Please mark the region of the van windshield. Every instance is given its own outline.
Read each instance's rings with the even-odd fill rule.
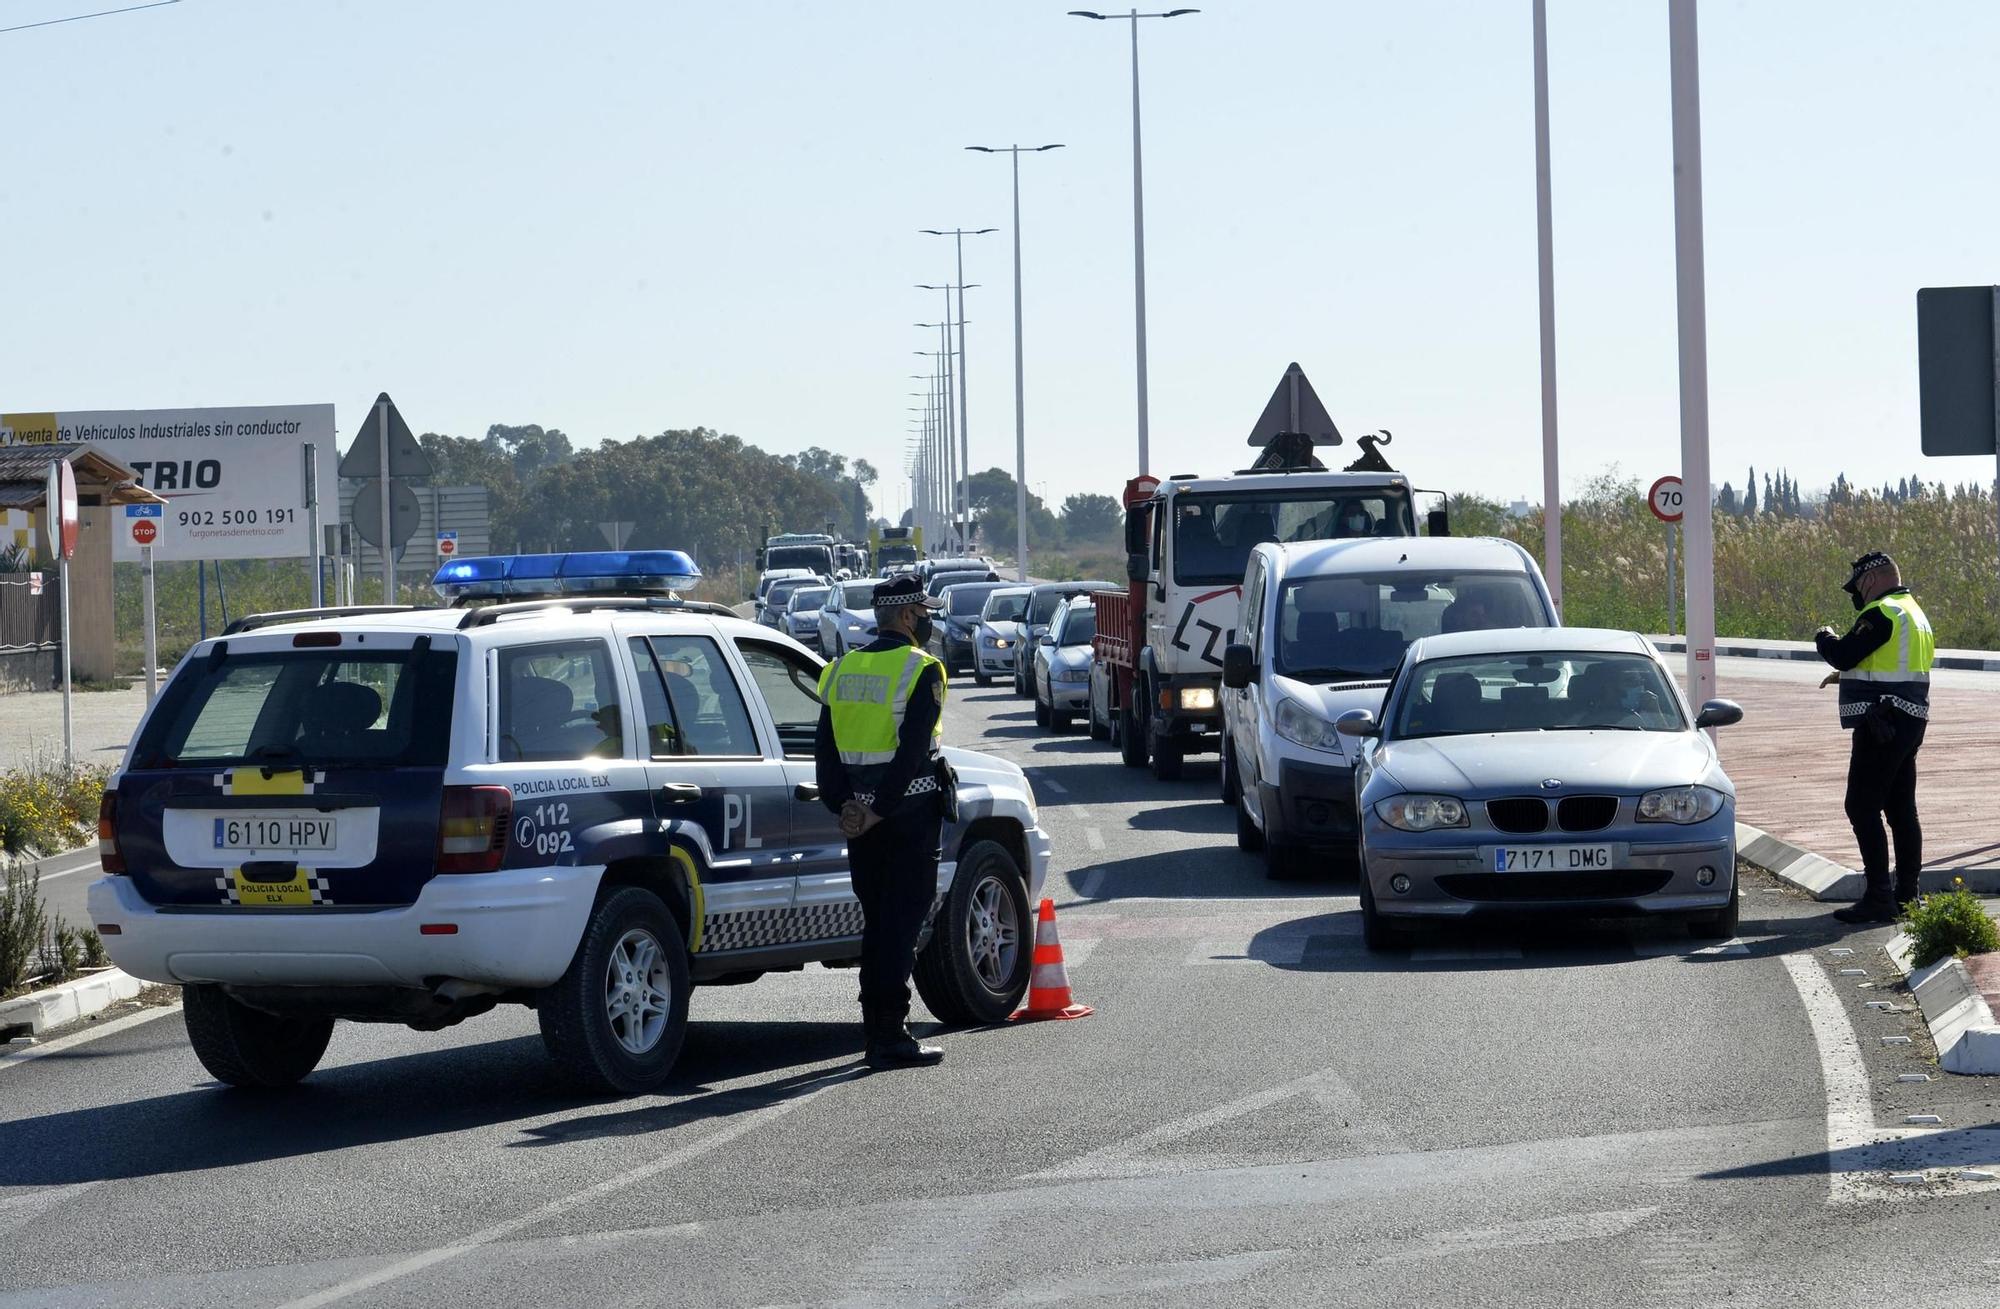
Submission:
[[[1539,596],[1526,574],[1495,572],[1414,573],[1402,569],[1394,572],[1306,577],[1283,584],[1275,617],[1273,669],[1286,676],[1312,681],[1384,677],[1395,670],[1412,641],[1438,633],[1550,625]]]
[[[206,659],[193,663],[166,686],[134,749],[132,768],[143,769],[263,764],[275,767],[320,766],[441,767],[445,762],[451,721],[457,654],[451,650],[357,652],[337,648],[229,655],[217,664]]]
[[[1322,488],[1309,495],[1289,495],[1276,491],[1234,495],[1181,495],[1174,500],[1174,579],[1177,584],[1240,584],[1252,549],[1262,542],[1295,542],[1353,537],[1400,537],[1416,535],[1408,493],[1400,488],[1375,488],[1345,492]]]

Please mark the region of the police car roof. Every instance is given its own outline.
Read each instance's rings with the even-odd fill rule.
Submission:
[[[772,629],[743,618],[725,607],[701,602],[677,602],[659,598],[580,594],[537,598],[472,607],[389,608],[344,612],[335,610],[255,615],[210,641],[296,634],[303,629],[346,632],[394,631],[420,633],[450,632],[468,629],[511,630],[517,625],[544,620],[580,621],[621,616],[695,618],[721,625],[726,632],[772,638]]]
[[[1629,653],[1656,656],[1656,652],[1645,637],[1635,632],[1612,629],[1571,627],[1528,628],[1516,627],[1443,634],[1420,639],[1411,646],[1410,659],[1416,661],[1449,657],[1527,653]]]
[[[1533,561],[1513,542],[1491,537],[1360,537],[1268,545],[1280,555],[1286,576],[1386,571],[1402,568],[1417,570],[1447,569],[1451,570],[1529,572]]]

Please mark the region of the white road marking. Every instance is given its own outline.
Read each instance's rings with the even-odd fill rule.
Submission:
[[[170,1005],[147,1008],[103,1023],[97,1026],[35,1046],[0,1055],[0,1073],[18,1064],[60,1053],[114,1035],[131,1028],[180,1012],[182,1006],[177,1002]]]
[[[12,1232],[43,1217],[45,1212],[101,1184],[103,1179],[52,1187],[27,1194],[0,1198],[0,1233]]]
[[[1078,895],[1085,899],[1094,900],[1099,898],[1106,872],[1101,868],[1090,868],[1076,884]]]
[[[1095,826],[1090,826],[1085,829],[1086,842],[1093,851],[1102,851],[1107,847],[1101,830]]]
[[[79,873],[97,871],[101,868],[101,863],[94,853],[88,860],[71,867],[55,870],[45,870],[40,875],[40,880],[44,883]]]
[[[2000,1162],[2000,1128],[1959,1131],[1906,1127],[1879,1127],[1876,1123],[1865,1061],[1839,994],[1819,963],[1808,954],[1787,954],[1781,958],[1800,996],[1815,1039],[1826,1094],[1829,1186],[1827,1204],[1837,1206],[1993,1189],[1998,1183],[1967,1183],[1915,1191],[1887,1185],[1893,1175],[1918,1170],[1942,1170],[1915,1174],[1922,1180],[1949,1180],[1946,1170]]]
[[[1663,940],[1646,940],[1633,942],[1633,951],[1638,957],[1650,959],[1673,957],[1685,958],[1698,956],[1719,957],[1748,956],[1749,946],[1741,940],[1733,938],[1729,941],[1696,947]]]
[[[1005,1302],[1018,1305],[1066,1304],[1103,1297],[1136,1297],[1142,1302],[1155,1294],[1197,1287],[1211,1287],[1242,1280],[1266,1270],[1291,1254],[1287,1249],[1257,1251],[1180,1261],[1102,1266],[1090,1272],[1048,1277],[1013,1286],[1006,1292]]]
[[[826,1082],[797,1096],[769,1104],[731,1120],[715,1132],[649,1162],[459,1239],[453,1244],[416,1253],[384,1267],[282,1305],[279,1309],[318,1309],[469,1253],[699,1158],[799,1108],[844,1082],[852,1081],[864,1071],[860,1067],[831,1075]],[[735,1089],[755,1092],[755,1083]]]
[[[1603,1239],[1624,1234],[1659,1211],[1654,1205],[1632,1209],[1561,1215],[1507,1223],[1491,1227],[1433,1234],[1380,1257],[1377,1262],[1392,1263],[1418,1261],[1469,1253],[1556,1244],[1582,1240]]]
[[[1042,785],[1046,786],[1051,792],[1060,795],[1068,793],[1068,788],[1062,783],[1051,776],[1043,775],[1040,779]]]
[[[1124,1141],[1096,1149],[1053,1168],[1026,1175],[1020,1180],[1047,1181],[1123,1177],[1206,1171],[1214,1166],[1209,1160],[1140,1157],[1160,1146],[1191,1137],[1200,1137],[1216,1127],[1293,1098],[1306,1097],[1347,1128],[1360,1144],[1374,1148],[1360,1153],[1387,1153],[1404,1148],[1399,1137],[1385,1126],[1370,1121],[1367,1107],[1338,1073],[1328,1068],[1158,1126]]]

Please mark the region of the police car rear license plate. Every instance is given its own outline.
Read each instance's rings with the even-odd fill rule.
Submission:
[[[1504,846],[1490,848],[1490,866],[1495,873],[1579,872],[1609,870],[1613,865],[1613,848],[1609,845],[1601,844],[1591,845],[1576,844],[1572,845]]]
[[[213,821],[213,845],[216,850],[246,850],[324,851],[333,849],[336,843],[336,821],[333,817],[260,815],[236,817],[216,817]]]

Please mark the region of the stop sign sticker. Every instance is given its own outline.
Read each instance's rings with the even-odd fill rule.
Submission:
[[[141,545],[151,545],[158,535],[158,530],[154,522],[150,519],[137,519],[132,523],[131,533],[134,541]]]
[[[152,547],[160,538],[163,519],[163,505],[156,504],[131,504],[124,506],[125,519],[130,540],[137,546]]]

